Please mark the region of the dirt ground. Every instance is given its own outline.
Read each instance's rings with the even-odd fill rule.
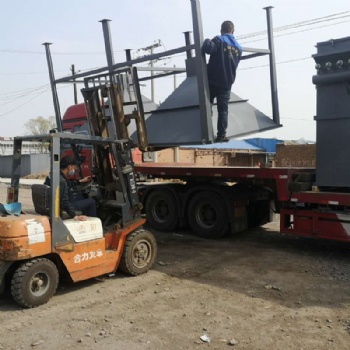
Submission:
[[[138,277],[128,277],[119,273],[113,277],[103,277],[76,284],[60,284],[57,294],[47,304],[34,309],[21,309],[11,299],[9,295],[0,296],[0,349],[158,349],[174,350],[181,349],[305,349],[350,349],[350,245],[330,242],[303,239],[279,234],[277,223],[219,240],[198,239],[185,230],[168,233],[154,232],[158,243],[158,256],[154,268],[146,274]],[[28,210],[29,189],[24,189],[20,199]],[[0,202],[5,200],[5,186],[0,183]],[[206,343],[199,339],[205,335],[211,340]]]

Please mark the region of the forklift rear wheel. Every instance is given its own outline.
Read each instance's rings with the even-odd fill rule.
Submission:
[[[55,264],[49,260],[44,258],[30,260],[19,266],[12,277],[11,286],[11,293],[14,300],[20,305],[29,308],[35,307],[46,303],[53,295],[56,291],[58,285],[59,275]]]
[[[148,231],[144,230],[137,230],[127,236],[123,252],[120,263],[119,268],[122,272],[135,276],[146,272],[153,266],[157,253],[157,244],[153,234]]]

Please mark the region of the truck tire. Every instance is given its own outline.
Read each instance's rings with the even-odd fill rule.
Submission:
[[[153,234],[148,231],[142,229],[135,231],[127,236],[122,255],[120,263],[118,268],[123,272],[130,275],[135,276],[145,273],[152,267],[155,261],[157,253],[157,244]]]
[[[177,213],[177,207],[176,200],[173,194],[166,190],[155,190],[150,193],[146,200],[145,209],[146,218],[148,223],[156,230],[168,232],[173,230],[177,228],[179,221]]]
[[[220,198],[217,194],[207,191],[196,194],[190,202],[188,213],[188,221],[191,228],[197,236],[205,238],[219,238],[223,236],[228,232],[229,228],[227,209],[222,198]]]
[[[29,308],[35,307],[46,303],[55,293],[58,285],[59,275],[55,264],[49,260],[44,258],[38,258],[26,262],[19,266],[16,271],[15,271],[11,281],[11,293],[14,300],[21,306]]]

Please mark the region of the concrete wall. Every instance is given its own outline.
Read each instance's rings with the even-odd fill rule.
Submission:
[[[294,145],[280,144],[276,144],[276,150],[275,161],[276,167],[316,167],[316,144]]]
[[[43,172],[47,173],[49,172],[50,164],[49,154],[33,154],[29,155],[22,155],[21,168],[21,176],[24,176],[34,174],[38,174]],[[11,177],[12,173],[12,162],[13,156],[0,156],[0,177]]]

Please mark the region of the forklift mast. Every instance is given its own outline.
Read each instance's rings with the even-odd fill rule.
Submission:
[[[117,182],[121,189],[123,200],[126,205],[124,216],[128,217],[130,212],[134,213],[141,210],[137,194],[135,177],[131,152],[133,146],[133,142],[129,137],[127,127],[129,120],[132,116],[124,115],[124,107],[121,84],[115,83],[109,83],[107,75],[103,79],[89,78],[85,79],[85,88],[81,90],[83,95],[86,108],[87,119],[91,135],[105,138],[105,137],[114,139],[115,143],[111,144],[111,149],[99,146],[94,146],[94,156],[95,168],[99,169],[100,185],[102,190],[112,183]],[[127,80],[130,79],[130,74],[127,72],[115,78]],[[108,200],[116,200],[116,192],[110,191]],[[141,112],[135,112],[136,119],[143,120]],[[133,103],[137,106],[137,94],[135,94],[135,99],[127,104]],[[143,139],[146,140],[144,129],[140,129],[140,134],[144,135]],[[146,141],[144,144],[146,150]]]
[[[133,119],[135,122],[138,140],[136,145],[143,151],[148,150],[148,142],[140,86],[136,67],[131,65],[115,70],[110,66],[114,61],[109,32],[108,20],[103,20],[102,23],[104,32],[107,60],[110,68],[108,72],[97,74],[93,72],[85,76],[82,82],[84,87],[81,91],[84,98],[85,109],[91,138],[111,139],[115,142],[107,144],[93,144],[93,167],[104,202],[104,206],[121,210],[122,226],[141,215],[142,206],[139,201],[137,190],[131,151],[134,146],[134,141],[129,137],[128,126]],[[52,90],[57,111],[56,115],[58,131],[61,129],[61,120],[51,57],[49,44],[45,44]],[[71,142],[71,149],[76,159],[80,162],[77,142]],[[124,111],[126,106],[128,112]]]

